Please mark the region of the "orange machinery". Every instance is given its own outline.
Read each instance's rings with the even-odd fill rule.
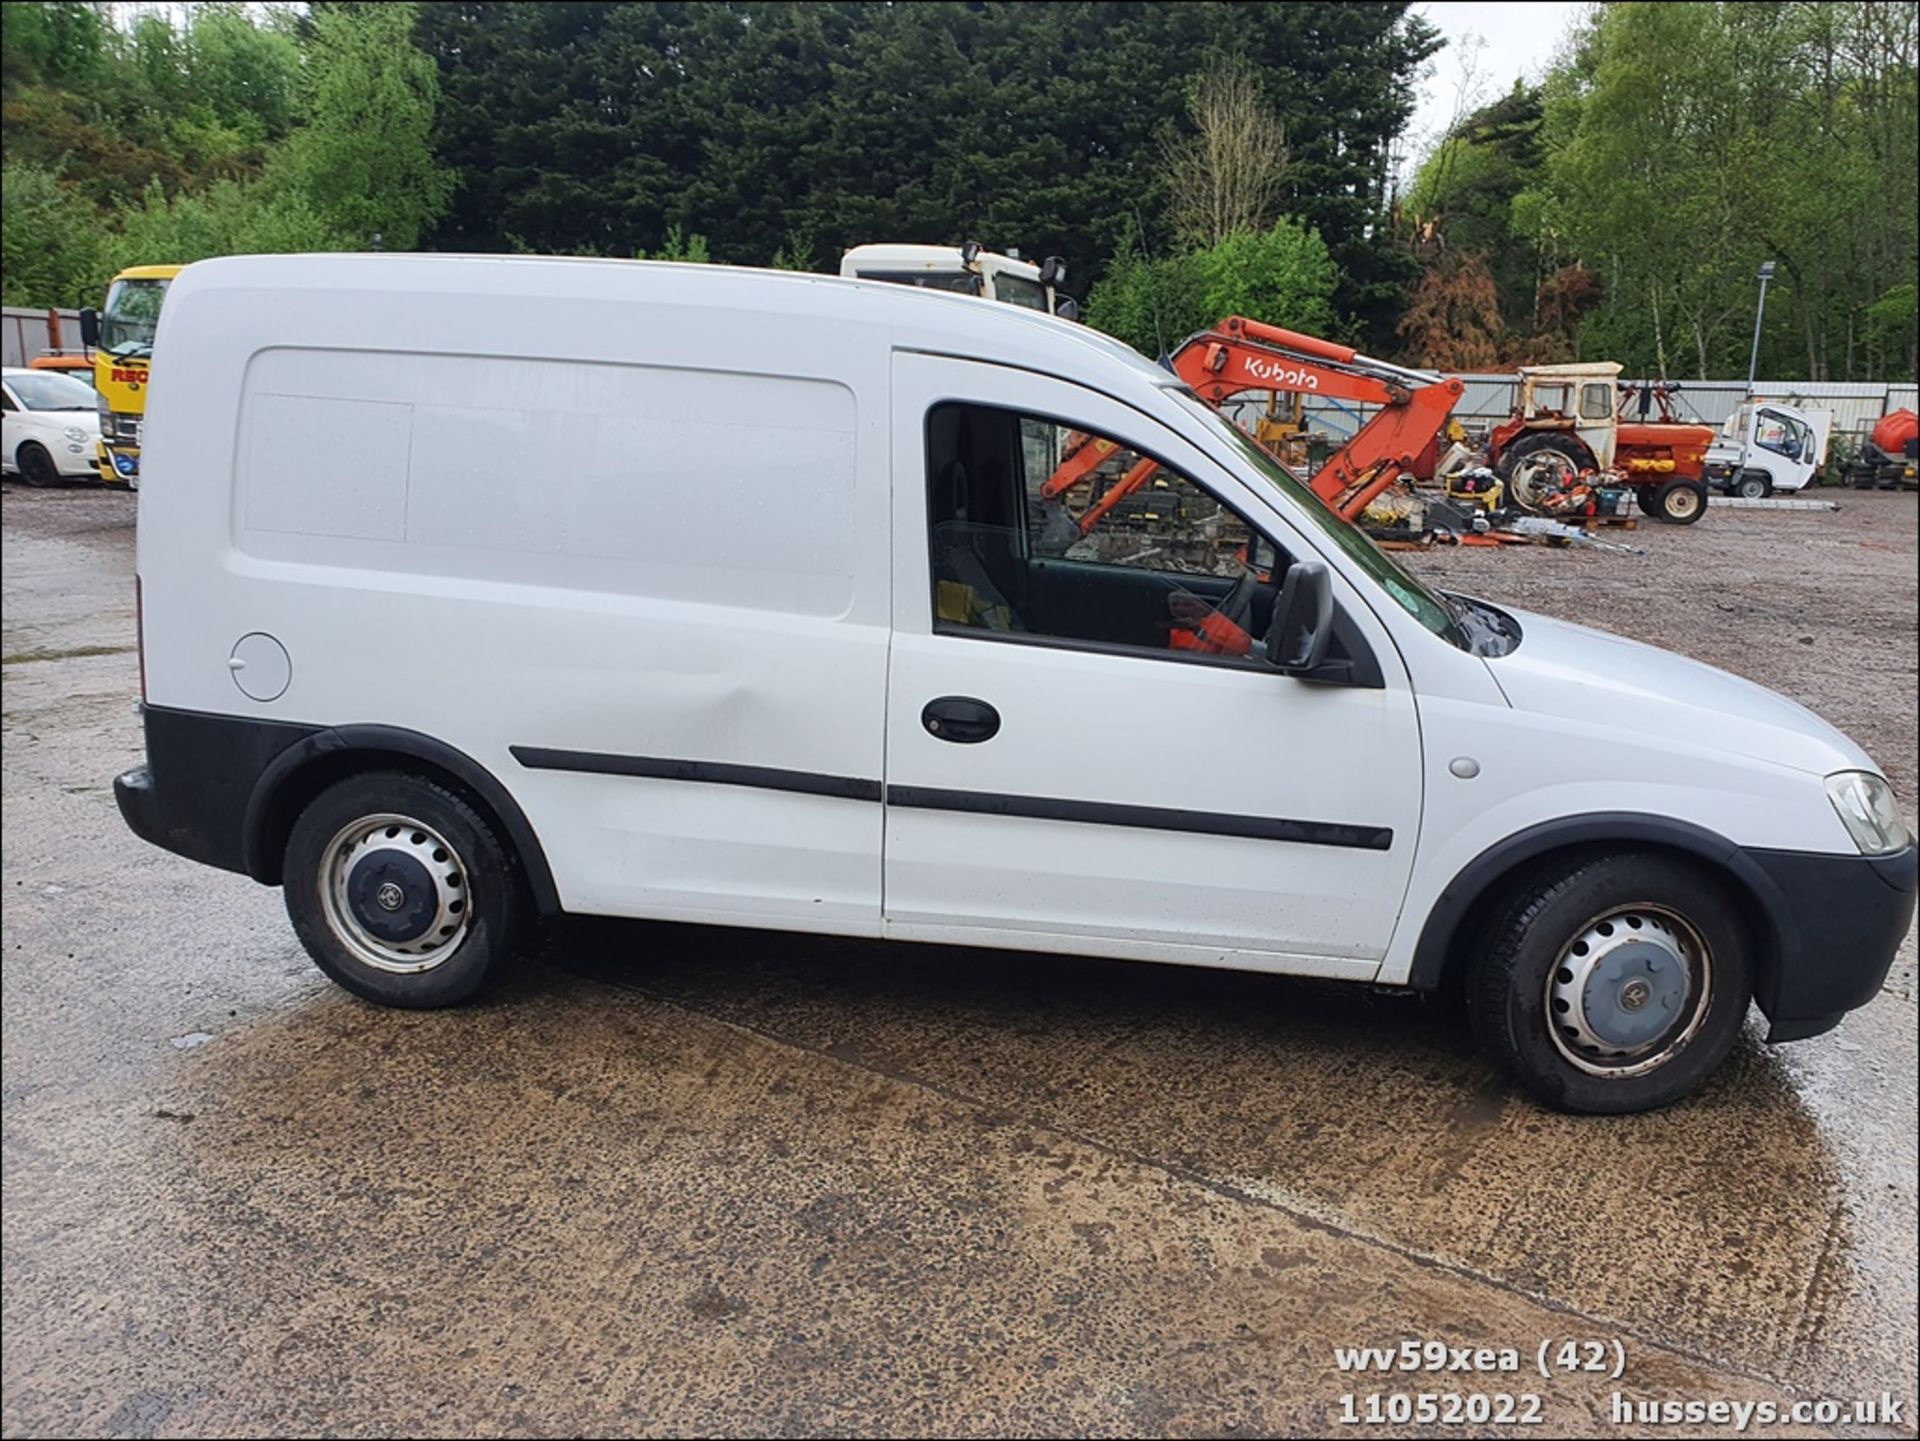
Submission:
[[[1216,408],[1244,392],[1285,392],[1318,395],[1382,407],[1310,478],[1311,489],[1337,514],[1351,523],[1403,473],[1412,472],[1436,441],[1464,388],[1462,381],[1407,369],[1358,354],[1353,348],[1234,315],[1186,341],[1172,357],[1172,370],[1206,403]],[[1112,442],[1083,434],[1042,487],[1043,499],[1056,502],[1095,471],[1116,448]],[[1082,535],[1090,531],[1120,503],[1149,483],[1159,466],[1152,459],[1141,459],[1075,518]]]

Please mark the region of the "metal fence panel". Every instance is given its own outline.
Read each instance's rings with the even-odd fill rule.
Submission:
[[[1885,413],[1900,408],[1919,408],[1920,386],[1874,382],[1760,381],[1753,386],[1752,395],[1809,410],[1830,410],[1835,416],[1831,434],[1837,451],[1844,454],[1856,447]],[[1506,419],[1517,405],[1518,381],[1512,373],[1463,373],[1464,391],[1452,414],[1471,430],[1483,429]],[[1678,418],[1720,428],[1750,395],[1744,380],[1681,381],[1675,405]],[[1340,440],[1350,437],[1377,409],[1309,394],[1303,407],[1309,425]],[[1227,412],[1238,422],[1249,426],[1265,405],[1264,398],[1249,394],[1230,404]],[[1642,382],[1623,378],[1622,385]]]
[[[23,366],[34,357],[62,348],[77,349],[80,344],[77,310],[57,310],[51,313],[58,317],[57,329],[47,309],[7,306],[0,314],[0,348],[6,366]]]

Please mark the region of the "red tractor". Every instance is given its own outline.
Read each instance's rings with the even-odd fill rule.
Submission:
[[[1551,497],[1583,482],[1633,488],[1642,512],[1670,522],[1686,525],[1700,518],[1707,505],[1706,454],[1717,435],[1711,426],[1680,422],[1671,409],[1675,385],[1647,386],[1625,392],[1636,417],[1623,419],[1618,363],[1585,363],[1521,368],[1519,405],[1511,417],[1491,430],[1487,460],[1505,482],[1509,499],[1521,509],[1536,513],[1552,512]]]

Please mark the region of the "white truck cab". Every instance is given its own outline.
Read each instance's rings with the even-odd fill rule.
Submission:
[[[533,916],[580,912],[1259,970],[1393,987],[1463,987],[1486,1048],[1538,1097],[1566,1109],[1625,1112],[1675,1100],[1723,1060],[1755,999],[1779,1041],[1818,1034],[1876,995],[1914,908],[1915,851],[1887,781],[1857,745],[1802,707],[1738,678],[1608,634],[1429,589],[1168,374],[1112,339],[1039,313],[903,286],[713,266],[505,257],[318,255],[218,258],[182,271],[161,320],[137,534],[146,763],[114,783],[130,828],[178,854],[283,887],[292,925],[324,971],[360,996],[395,1006],[446,1006],[476,992]],[[1041,493],[1070,433],[1106,440],[1112,464],[1053,502],[1084,511],[1096,486],[1150,456],[1165,481],[1089,528],[1051,526]]]
[[[1810,484],[1826,463],[1834,418],[1832,410],[1800,409],[1782,402],[1755,399],[1743,403],[1723,422],[1719,436],[1706,452],[1706,478],[1713,488],[1747,499],[1760,499],[1777,492],[1795,493]]]
[[[1065,261],[1051,256],[1038,265],[1021,259],[1017,253],[999,254],[983,250],[975,241],[958,247],[914,244],[867,244],[846,251],[839,271],[842,277],[882,281],[983,297],[1077,320],[1078,304],[1057,289],[1066,279]]]

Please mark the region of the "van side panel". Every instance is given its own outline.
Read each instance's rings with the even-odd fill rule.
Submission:
[[[441,740],[484,765],[522,808],[545,849],[562,905],[572,911],[854,931],[878,929],[889,546],[884,340],[770,317],[751,345],[707,331],[693,308],[609,300],[587,308],[535,294],[366,293],[342,282],[265,294],[195,283],[189,273],[168,304],[169,333],[189,337],[149,428],[147,466],[165,501],[147,501],[139,535],[151,701],[157,706],[327,726],[390,724]],[[250,700],[229,661],[242,635],[269,634],[286,649],[292,679],[276,699]],[[740,783],[743,767],[872,783],[875,790]]]

